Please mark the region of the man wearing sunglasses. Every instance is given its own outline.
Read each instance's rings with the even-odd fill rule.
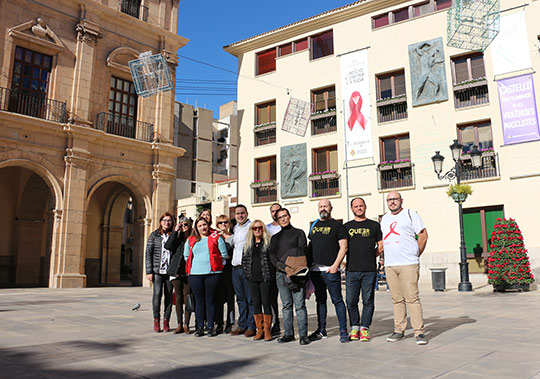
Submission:
[[[422,220],[416,212],[402,207],[403,200],[399,192],[393,191],[388,194],[387,201],[389,212],[384,215],[381,221],[387,281],[391,291],[394,313],[394,333],[387,338],[387,342],[395,342],[403,339],[407,323],[407,307],[409,312],[411,322],[418,345],[424,345],[428,343],[425,335],[422,311],[419,295],[418,285],[419,275],[419,258],[425,249],[428,237],[426,229]]]

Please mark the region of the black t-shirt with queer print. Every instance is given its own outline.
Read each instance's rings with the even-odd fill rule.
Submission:
[[[311,255],[312,263],[321,265],[330,266],[334,263],[339,251],[339,240],[347,239],[347,232],[343,224],[333,219],[331,219],[326,221],[318,220],[309,235],[310,242],[310,246],[308,249]]]
[[[347,271],[359,272],[360,271],[377,271],[376,257],[377,251],[377,242],[382,240],[382,232],[379,222],[367,219],[360,222],[353,220],[346,223],[345,225],[348,235]]]

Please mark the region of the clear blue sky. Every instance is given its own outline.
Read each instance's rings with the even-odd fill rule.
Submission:
[[[223,51],[223,46],[285,25],[353,2],[353,0],[277,0],[265,2],[240,0],[233,1],[213,0],[196,1],[192,0],[181,0],[180,5],[178,34],[191,40],[187,45],[178,51],[179,55],[237,72],[237,58]],[[214,68],[180,57],[177,71],[176,100],[194,105],[196,101],[198,106],[214,110],[214,118],[218,117],[219,105],[236,99],[236,74]],[[209,95],[210,92],[219,95]]]

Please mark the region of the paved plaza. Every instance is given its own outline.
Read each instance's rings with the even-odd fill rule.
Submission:
[[[33,289],[0,289],[0,378],[193,378],[250,377],[281,378],[285,377],[326,378],[335,377],[378,378],[540,378],[540,290],[523,293],[493,293],[490,286],[483,286],[470,293],[460,293],[453,289],[439,294],[425,287],[421,293],[429,345],[417,347],[410,328],[404,340],[393,343],[385,342],[393,327],[391,296],[387,291],[378,291],[371,342],[340,344],[337,323],[333,307],[329,301],[329,338],[301,347],[297,341],[285,344],[252,340],[239,336],[220,335],[214,338],[197,338],[192,335],[152,332],[151,288]],[[315,303],[313,297],[308,303],[310,332],[316,327]],[[142,305],[139,311],[131,311],[138,301]],[[177,326],[174,317],[170,324]]]

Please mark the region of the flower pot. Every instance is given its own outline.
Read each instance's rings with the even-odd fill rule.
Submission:
[[[250,187],[254,189],[255,188],[259,188],[261,187],[263,183],[261,182],[254,182],[256,183],[252,183],[251,182]]]
[[[327,174],[323,174],[321,175],[321,179],[331,179],[339,177],[337,173],[329,173]]]
[[[517,284],[519,283],[514,284],[502,283],[504,284],[493,285],[493,291],[496,292],[519,292],[523,291],[525,292],[529,291],[529,289],[530,285],[528,283],[524,284]]]
[[[310,175],[308,179],[311,181],[321,180],[319,179],[321,179],[321,175],[320,174],[318,175]]]
[[[389,164],[391,165],[383,165],[378,167],[379,171],[385,171],[392,170],[394,168],[393,165]]]
[[[402,168],[406,168],[411,167],[411,162],[403,162],[399,163],[394,163],[393,166],[394,169]]]
[[[461,203],[465,202],[466,199],[468,195],[467,194],[463,194],[455,193],[451,195],[452,199],[457,203]]]

